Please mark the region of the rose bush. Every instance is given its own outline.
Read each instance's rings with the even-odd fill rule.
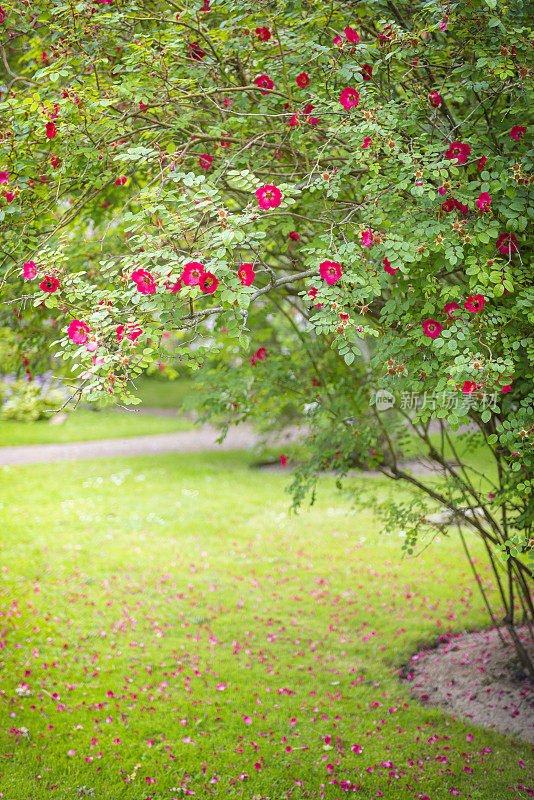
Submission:
[[[519,0],[501,6],[496,0],[335,3],[324,9],[304,0],[260,4],[205,2],[184,9],[172,0],[110,0],[73,6],[60,1],[23,3],[3,0],[1,19],[5,55],[1,98],[0,215],[3,221],[3,326],[13,332],[21,358],[42,358],[46,336],[79,377],[73,392],[90,400],[129,401],[131,380],[155,361],[169,360],[169,332],[173,338],[175,362],[203,368],[205,415],[227,413],[235,422],[252,417],[272,426],[297,413],[311,431],[292,483],[296,504],[312,489],[316,473],[327,466],[343,478],[355,463],[371,465],[415,488],[413,504],[385,512],[403,528],[409,553],[425,520],[424,496],[446,507],[484,538],[509,627],[525,666],[533,670],[514,633],[520,614],[532,621],[533,329],[531,255],[532,181],[531,108],[532,44],[530,4]],[[399,458],[408,429],[440,472],[443,480],[414,475]],[[455,432],[461,425],[494,466],[482,479],[470,460],[458,454]],[[397,399],[395,409],[379,410],[377,389]]]

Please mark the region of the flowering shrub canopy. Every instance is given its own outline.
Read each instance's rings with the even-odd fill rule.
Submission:
[[[451,482],[448,504],[484,506],[478,532],[491,531],[491,544],[521,572],[528,561],[532,526],[534,293],[531,268],[532,168],[531,86],[533,39],[528,2],[483,0],[443,5],[434,2],[334,4],[327,16],[319,3],[283,1],[269,7],[209,2],[182,7],[169,0],[121,0],[72,6],[56,0],[27,4],[4,0],[2,26],[7,61],[1,90],[0,215],[3,221],[3,324],[17,332],[20,357],[39,359],[51,331],[55,354],[71,361],[87,399],[128,400],[131,379],[151,364],[169,360],[169,331],[173,336],[175,362],[199,367],[207,360],[218,365],[217,378],[206,377],[206,409],[231,411],[237,421],[254,415],[278,419],[289,404],[305,415],[312,430],[307,459],[294,484],[297,501],[326,462],[342,476],[357,458],[417,484],[397,465],[394,430],[407,414]],[[467,477],[450,467],[427,433],[430,420],[451,430],[468,423],[498,465],[497,491],[484,500]],[[388,422],[373,400],[378,389],[400,396],[433,398],[418,409],[397,408]]]

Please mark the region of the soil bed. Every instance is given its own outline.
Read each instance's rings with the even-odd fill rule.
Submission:
[[[519,738],[534,744],[534,685],[525,675],[506,630],[500,629],[507,646],[503,645],[497,631],[493,630],[461,634],[451,637],[436,648],[415,654],[403,669],[403,678],[408,681],[412,692],[424,702],[446,708],[449,712],[474,724]],[[534,657],[534,646],[530,640],[527,629],[519,629],[520,638],[526,648]]]

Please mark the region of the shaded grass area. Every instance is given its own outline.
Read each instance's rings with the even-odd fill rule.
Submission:
[[[144,376],[135,380],[135,389],[132,385],[132,393],[141,400],[141,405],[150,408],[181,409],[185,397],[194,390],[194,385],[191,379],[187,378],[177,378],[174,380],[167,380]]]
[[[57,464],[45,470],[14,468],[1,471],[3,548],[2,753],[0,791],[7,800],[81,797],[165,800],[185,797],[301,798],[382,797],[392,800],[411,798],[515,798],[525,796],[517,787],[533,782],[530,747],[450,718],[413,700],[395,670],[417,646],[452,631],[486,624],[486,616],[456,539],[439,540],[419,558],[401,561],[399,539],[379,536],[370,510],[351,511],[338,495],[331,477],[321,477],[317,503],[297,517],[289,516],[284,474],[251,471],[243,454],[226,453]],[[484,574],[484,562],[475,543],[478,571]]]
[[[182,417],[167,417],[114,410],[95,411],[83,409],[78,409],[67,416],[61,424],[54,424],[56,420],[41,420],[34,422],[0,421],[0,446],[72,442],[165,433],[187,430],[193,428],[193,423]]]

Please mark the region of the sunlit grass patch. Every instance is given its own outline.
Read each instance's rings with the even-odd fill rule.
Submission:
[[[3,760],[0,793],[17,800],[88,796],[134,800],[195,797],[329,798],[357,796],[368,798],[513,798],[521,795],[511,787],[531,782],[530,747],[456,721],[413,700],[395,670],[415,647],[452,631],[487,624],[481,602],[455,537],[438,541],[418,559],[400,560],[400,538],[380,536],[371,510],[352,511],[340,498],[330,477],[321,478],[317,504],[296,516],[289,514],[285,473],[252,471],[243,453],[110,460],[4,470],[0,475],[2,490],[3,571]],[[484,574],[482,552],[474,545],[479,570]]]

